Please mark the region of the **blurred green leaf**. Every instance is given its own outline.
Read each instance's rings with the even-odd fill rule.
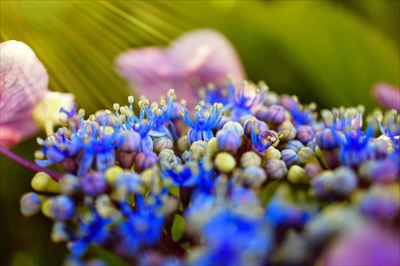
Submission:
[[[113,253],[108,251],[101,247],[96,245],[91,245],[90,248],[90,252],[95,256],[93,257],[98,258],[106,262],[106,265],[119,266],[128,266],[129,264],[120,258],[120,257]]]
[[[171,232],[171,236],[174,241],[179,241],[183,235],[185,230],[185,222],[184,218],[180,215],[176,214],[174,217],[174,220],[172,224]]]

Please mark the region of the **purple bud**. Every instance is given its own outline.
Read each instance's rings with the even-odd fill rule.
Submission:
[[[265,106],[260,106],[257,110],[255,114],[255,117],[260,120],[266,122],[268,120],[269,108]]]
[[[102,193],[106,190],[107,186],[107,184],[104,176],[102,172],[90,172],[85,175],[81,180],[81,187],[82,189],[87,195],[92,196],[96,196]]]
[[[152,167],[153,166],[157,164],[158,160],[158,158],[156,154],[152,152],[139,152],[135,157],[135,170],[139,172]]]
[[[267,177],[266,173],[265,172],[261,167],[255,166],[250,166],[243,169],[242,174],[244,184],[254,188],[259,188],[266,181]]]
[[[286,166],[284,162],[281,160],[275,159],[272,159],[268,160],[264,167],[269,178],[277,180],[284,178],[286,175],[288,171]]]
[[[322,168],[319,164],[313,163],[307,163],[304,168],[306,175],[310,177],[314,177],[320,173],[322,172]]]
[[[241,139],[240,137],[235,131],[231,130],[222,130],[220,131],[219,131],[216,138],[217,138],[217,142],[219,150],[222,151],[232,152],[235,153],[240,146],[241,144]]]
[[[286,111],[282,106],[278,105],[271,105],[273,106],[269,107],[268,113],[267,122],[275,125],[279,125],[285,121],[286,119]]]
[[[295,151],[295,152],[299,152],[304,146],[302,142],[298,140],[290,140],[290,142],[289,140],[285,146],[285,149],[291,149]]]
[[[285,95],[281,95],[280,100],[280,104],[285,108],[288,110],[290,110],[297,107],[299,104],[297,100],[293,96]]]
[[[372,180],[370,181],[381,183],[388,183],[395,182],[400,170],[398,165],[389,159],[384,160],[376,161],[372,163],[369,176],[370,176]]]
[[[268,130],[268,126],[266,123],[259,120],[253,117],[248,119],[243,123],[243,126],[245,135],[249,138],[251,138],[251,132],[253,128],[257,128],[259,131],[260,132],[267,130]]]
[[[313,126],[307,125],[301,125],[297,127],[297,133],[296,138],[301,141],[301,142],[306,143],[312,140],[314,136],[314,131],[312,127]]]
[[[134,131],[124,131],[120,133],[119,134],[119,138],[121,138],[121,142],[122,141],[119,147],[120,150],[124,152],[130,152],[128,153],[140,151],[139,150],[141,141],[141,137],[140,134]]]
[[[23,215],[26,216],[31,216],[37,213],[40,209],[41,205],[41,201],[38,194],[31,192],[23,195],[20,201],[20,209]]]
[[[297,154],[294,150],[290,149],[286,149],[281,151],[281,158],[285,163],[288,168],[293,165],[298,163],[298,158]]]
[[[317,145],[322,149],[325,150],[331,150],[335,149],[339,147],[340,143],[333,133],[334,132],[331,131],[335,129],[331,129],[327,128],[317,132],[315,137]]]
[[[74,213],[75,209],[75,205],[71,198],[61,195],[63,196],[57,196],[51,199],[50,210],[50,215],[53,219],[58,220],[66,220],[72,217]]]

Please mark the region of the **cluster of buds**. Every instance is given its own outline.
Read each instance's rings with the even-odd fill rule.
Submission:
[[[24,215],[30,216],[40,212],[54,221],[51,237],[54,242],[66,242],[70,254],[66,263],[82,265],[94,265],[87,252],[90,245],[98,245],[134,265],[307,265],[326,260],[332,264],[341,260],[340,253],[329,253],[330,241],[356,228],[363,227],[375,232],[385,232],[381,242],[367,244],[383,250],[379,262],[386,265],[398,263],[398,239],[392,240],[391,232],[399,232],[400,206],[399,184],[400,180],[400,116],[393,110],[382,113],[377,111],[363,121],[363,108],[341,108],[322,111],[319,118],[315,104],[302,105],[296,97],[273,93],[262,82],[258,85],[245,83],[239,88],[232,83],[225,89],[212,88],[202,91],[202,98],[192,114],[184,101],[177,102],[175,92],[171,90],[158,102],[151,103],[143,97],[136,103],[131,95],[126,105],[113,104],[114,112],[104,110],[85,118],[85,111],[75,109],[65,111],[68,117],[63,126],[48,138],[37,140],[43,149],[35,153],[37,164],[42,167],[54,165],[62,174],[53,177],[39,171],[31,181],[35,192],[26,193],[21,200],[21,210]],[[346,248],[361,249],[355,244]],[[353,256],[365,256],[356,252]],[[100,266],[106,262],[96,261]],[[321,254],[330,254],[327,259]]]

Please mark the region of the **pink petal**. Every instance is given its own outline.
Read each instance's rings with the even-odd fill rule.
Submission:
[[[195,73],[201,77],[205,82],[226,82],[227,75],[231,75],[236,80],[241,81],[244,76],[244,71],[241,65],[239,57],[227,38],[215,31],[206,29],[202,29],[187,33],[178,38],[173,42],[168,50],[173,61],[180,72],[186,74]]]
[[[4,144],[12,145],[34,134],[39,128],[34,124],[32,116],[32,109],[43,97],[47,91],[48,81],[48,77],[46,69],[36,56],[32,49],[24,43],[16,41],[8,41],[0,44],[0,54],[1,58],[0,71],[0,132],[0,141]]]
[[[234,49],[226,38],[217,32],[210,30],[197,30],[183,35],[177,39],[167,48],[158,48],[152,47],[130,50],[118,56],[116,60],[117,69],[122,76],[134,84],[139,93],[146,95],[152,101],[158,100],[160,96],[165,94],[170,88],[174,88],[179,98],[187,100],[189,106],[193,106],[196,102],[199,88],[209,83],[213,83],[218,85],[227,84],[229,74],[235,80],[241,81],[245,75],[239,59]]]
[[[400,240],[398,231],[393,231],[370,224],[361,227],[355,230],[354,229],[349,232],[345,232],[333,245],[328,251],[323,260],[323,265],[327,266],[332,265],[338,266],[343,265],[400,265]]]
[[[388,84],[384,83],[379,83],[374,86],[373,93],[375,100],[383,107],[389,109],[394,109],[400,112],[400,89]]]

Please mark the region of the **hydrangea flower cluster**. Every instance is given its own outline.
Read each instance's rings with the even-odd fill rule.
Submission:
[[[310,265],[318,261],[331,266],[343,260],[343,252],[329,252],[331,242],[344,247],[339,237],[360,227],[381,237],[379,243],[368,237],[364,242],[352,239],[345,255],[370,262],[386,265],[398,264],[400,204],[400,117],[393,109],[384,113],[377,111],[364,119],[362,107],[324,110],[318,115],[315,104],[302,105],[295,96],[274,94],[265,84],[244,83],[236,87],[232,81],[226,88],[208,88],[202,91],[200,103],[192,109],[185,101],[178,102],[174,91],[170,90],[160,101],[151,103],[143,96],[135,103],[133,96],[129,96],[127,105],[114,104],[113,111],[103,110],[87,117],[82,109],[62,110],[68,115],[63,125],[53,135],[37,141],[43,148],[35,153],[37,164],[42,167],[55,165],[62,170],[62,175],[52,177],[40,171],[32,180],[32,186],[36,191],[25,194],[20,201],[23,215],[30,216],[40,212],[54,221],[51,237],[54,242],[66,242],[70,254],[66,263],[73,265],[105,265],[103,261],[90,258],[90,246],[97,245],[113,253],[132,265]],[[364,244],[363,254],[347,251],[363,249],[359,246]]]

